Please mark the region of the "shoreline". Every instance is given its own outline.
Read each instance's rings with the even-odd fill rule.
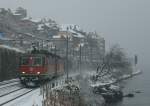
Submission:
[[[132,74],[124,75],[118,79],[114,80],[115,81],[110,80],[110,83],[101,83],[99,82],[95,84],[91,85],[91,86],[95,87],[93,86],[101,86],[110,85],[121,82],[121,81],[126,80],[135,76],[142,74],[142,71],[138,69],[138,70],[132,72]],[[108,104],[104,101],[103,100],[104,104],[104,105],[101,106],[106,106]]]
[[[138,71],[132,72],[132,73],[128,75],[124,75],[120,78],[117,80],[115,80],[117,81],[113,83],[121,82],[120,81],[128,79],[134,77],[134,76],[142,74],[142,71],[140,70],[136,70]]]
[[[134,77],[134,76],[142,74],[142,71],[138,69],[137,71],[132,72],[132,74],[124,75],[117,79],[112,81],[111,79],[109,82],[103,83],[100,81],[97,82],[93,84],[91,84],[91,87],[98,86],[102,86],[109,85],[113,84],[118,83],[121,81]]]

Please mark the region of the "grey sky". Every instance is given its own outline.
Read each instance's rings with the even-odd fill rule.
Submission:
[[[145,63],[147,67],[148,66],[150,65],[149,61],[150,57],[149,43],[150,37],[150,4],[150,0],[0,0],[0,7],[2,7],[14,9],[20,6],[24,7],[28,10],[29,16],[36,18],[47,17],[49,17],[57,21],[58,23],[77,24],[84,28],[86,30],[95,31],[100,32],[105,34],[103,36],[106,40],[107,47],[108,47],[112,44],[117,43],[121,45],[121,47],[125,48],[128,52],[132,54],[132,55],[136,53],[140,56],[141,60],[141,64]]]

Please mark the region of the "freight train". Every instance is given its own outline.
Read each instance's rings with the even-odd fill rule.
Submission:
[[[20,57],[19,73],[19,77],[22,84],[26,85],[30,85],[28,86],[35,84],[33,85],[37,84],[36,85],[40,83],[42,81],[48,80],[53,78],[64,74],[64,59],[59,56],[43,50],[35,50],[37,51],[33,51],[30,53],[25,54]]]

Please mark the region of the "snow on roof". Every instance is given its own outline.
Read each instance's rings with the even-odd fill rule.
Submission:
[[[45,26],[43,24],[39,24],[37,30],[43,30],[43,26]]]
[[[72,30],[75,29],[73,30],[78,30],[78,31],[82,29],[77,25],[71,24],[63,24],[61,25],[60,26],[60,27],[62,31]]]
[[[26,52],[17,48],[12,47],[5,45],[0,45],[0,48],[3,48],[11,50],[18,52],[24,53]]]
[[[16,13],[12,14],[15,15],[20,15],[22,14]]]
[[[85,37],[81,34],[79,33],[75,34],[73,34],[74,37],[83,38]]]
[[[55,27],[59,26],[55,23],[51,23],[47,22],[48,23],[44,23],[47,27],[51,27],[54,26],[52,27],[57,26]]]
[[[24,33],[27,35],[33,37],[34,37],[36,36],[30,33]]]
[[[62,37],[58,35],[56,35],[52,37],[57,39],[58,37],[58,39]]]
[[[30,19],[31,21],[37,23],[41,21],[41,19]]]
[[[30,20],[30,18],[28,17],[26,17],[22,19],[20,20]]]
[[[46,26],[50,27],[50,23],[45,23]]]
[[[67,31],[71,32],[74,37],[83,38],[84,38],[84,35],[81,34],[76,31],[80,31],[81,30],[79,26],[78,25],[68,24],[62,24],[64,25],[60,25],[60,30],[63,31]]]

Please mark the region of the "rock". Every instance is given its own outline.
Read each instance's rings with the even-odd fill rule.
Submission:
[[[95,94],[99,94],[103,96],[106,102],[107,103],[116,102],[120,100],[122,100],[123,96],[123,92],[122,91],[117,89],[113,89],[109,86],[96,86],[98,87],[94,87],[93,91]]]
[[[125,97],[134,97],[134,94],[130,93],[124,96]]]
[[[135,93],[143,93],[140,91],[135,91]]]

